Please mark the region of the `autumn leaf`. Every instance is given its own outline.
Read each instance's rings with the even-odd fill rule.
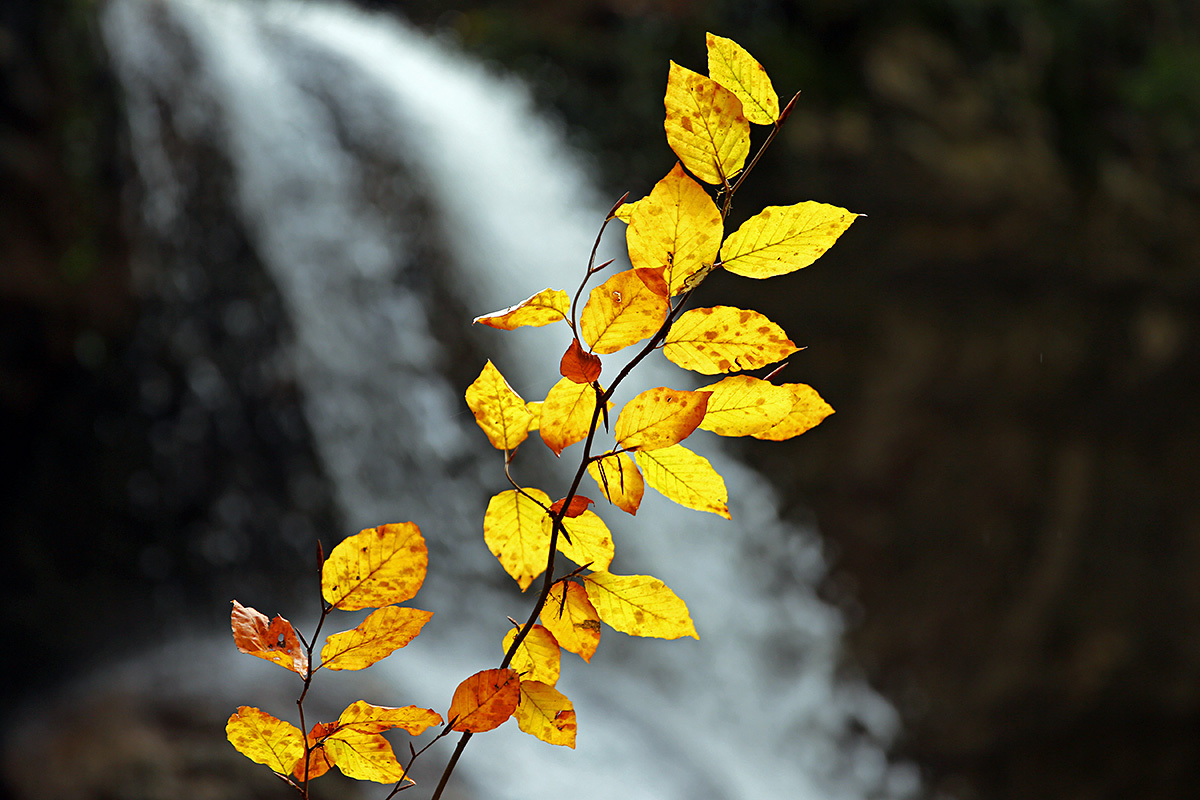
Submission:
[[[589,384],[598,379],[601,373],[602,365],[599,357],[583,350],[578,339],[573,339],[560,362],[560,375],[576,383],[583,384]]]
[[[781,441],[795,437],[814,427],[835,411],[810,385],[793,383],[780,386],[789,390],[792,397],[792,407],[787,415],[778,423],[772,427],[752,434],[754,438],[773,441]]]
[[[492,445],[498,449],[509,450],[515,449],[528,435],[531,414],[524,401],[508,384],[497,368],[488,360],[479,376],[466,390],[466,401],[480,427],[484,431]]]
[[[666,272],[666,266],[648,268],[638,267],[633,270],[635,274],[652,293],[659,297],[668,298],[672,295],[665,276]]]
[[[520,675],[522,684],[527,681],[539,681],[552,686],[557,682],[560,672],[560,650],[557,640],[547,628],[541,625],[534,625],[522,642],[510,662],[510,666]],[[508,631],[503,641],[503,649],[506,654],[519,631],[515,628]]]
[[[564,581],[553,584],[540,616],[541,622],[554,636],[561,648],[580,655],[585,661],[589,661],[595,651],[601,636],[600,619],[584,588],[574,581]]]
[[[589,506],[594,504],[594,501],[582,495],[575,495],[567,506],[564,517],[570,518],[577,517],[586,512]],[[562,498],[553,502],[549,508],[552,513],[557,514],[563,510],[564,502],[567,498]]]
[[[623,407],[614,428],[614,436],[619,444],[627,450],[663,448],[680,442],[692,433],[702,420],[707,409],[708,393],[676,390],[665,387],[658,387],[641,392]]]
[[[707,33],[706,37],[709,76],[736,95],[741,102],[744,115],[751,122],[764,125],[774,124],[780,115],[778,97],[764,68],[743,48],[732,40]]]
[[[586,438],[589,431],[597,399],[596,390],[589,384],[580,384],[564,376],[551,388],[541,408],[540,436],[557,457],[567,447]]]
[[[780,360],[799,350],[780,327],[759,312],[726,306],[688,310],[676,320],[664,341],[663,354],[669,360],[686,369],[707,374],[755,369]]]
[[[584,580],[587,593],[601,620],[616,630],[635,636],[673,639],[685,636],[698,637],[686,606],[663,582],[650,576],[620,576],[605,572],[594,572]]]
[[[334,764],[331,757],[324,747],[323,741],[324,735],[319,736],[314,732],[323,726],[318,723],[308,737],[310,744],[306,767],[306,760],[303,756],[297,761],[292,769],[291,773],[297,781],[311,781],[323,775],[333,768]],[[331,724],[329,728],[336,728],[336,724]]]
[[[749,124],[743,114],[742,103],[735,95],[714,80],[671,62],[664,102],[666,114],[664,127],[668,143],[685,167],[699,179],[711,184],[721,185],[741,170],[750,149]]]
[[[277,773],[285,775],[290,773],[297,760],[302,758],[304,753],[304,736],[298,728],[254,707],[242,706],[228,719],[226,727],[227,738],[236,749],[255,763],[263,764]]]
[[[575,712],[571,701],[551,685],[533,680],[522,680],[519,705],[513,713],[521,730],[551,744],[565,746],[574,749],[577,725]]]
[[[323,742],[323,746],[330,761],[347,777],[386,784],[397,783],[405,778],[405,771],[396,759],[390,743],[381,734],[363,731],[352,727],[341,727]]]
[[[660,270],[667,285],[667,294],[672,296],[682,292],[686,279],[706,265],[710,265],[716,260],[723,234],[721,214],[706,191],[686,174],[678,162],[666,177],[658,182],[648,197],[639,202],[626,231],[629,256],[640,277],[654,292],[654,287],[643,273]]]
[[[543,401],[531,401],[526,403],[526,407],[530,414],[530,419],[528,424],[527,431],[531,433],[540,429],[541,417]]]
[[[600,487],[609,501],[627,513],[636,515],[644,493],[644,482],[641,474],[632,458],[627,453],[608,453],[601,459],[590,462],[587,471]]]
[[[787,416],[793,405],[793,394],[786,388],[749,376],[739,375],[727,377],[717,383],[702,387],[700,391],[712,391],[706,414],[698,427],[724,436],[747,436],[768,429]]]
[[[651,336],[659,330],[669,311],[669,300],[656,294],[630,269],[615,274],[602,284],[593,288],[580,316],[580,332],[594,353],[605,354],[614,353]]]
[[[340,541],[322,567],[322,592],[324,599],[336,608],[349,611],[367,608],[376,608],[408,600],[416,594],[425,579],[428,561],[426,545],[417,525],[411,522],[380,525]]]
[[[291,623],[278,614],[272,621],[255,609],[242,606],[238,601],[234,600],[231,615],[231,626],[236,647],[241,652],[268,660],[303,676],[308,668],[308,658]]]
[[[386,606],[375,611],[352,630],[330,635],[321,651],[321,667],[333,670],[354,670],[363,669],[384,658],[414,639],[431,616],[432,612],[395,606]]]
[[[548,325],[568,317],[570,309],[570,299],[565,291],[548,288],[507,309],[476,317],[472,322],[503,330],[512,330],[524,326],[538,327]]]
[[[458,731],[483,732],[494,729],[507,720],[518,705],[520,694],[520,680],[517,672],[511,668],[483,670],[464,680],[455,690],[447,716],[451,721],[451,729]]]
[[[549,538],[543,526],[543,520],[548,519],[546,509],[550,504],[549,496],[537,489],[525,488],[523,493],[514,489],[501,492],[490,499],[484,518],[484,536],[486,544],[508,574],[516,580],[523,592],[544,570],[549,553]]]
[[[611,534],[608,528],[598,515],[590,511],[586,511],[575,518],[565,518],[562,523],[567,532],[569,540],[561,536],[556,540],[556,549],[577,565],[603,570],[609,566],[614,556],[614,546]],[[544,523],[548,534],[552,520],[547,517]]]
[[[638,205],[646,199],[642,197],[642,200],[631,202],[622,203],[614,212],[614,216],[627,224],[629,223],[633,216],[637,211]]]
[[[731,518],[727,507],[728,493],[723,480],[706,459],[679,444],[668,448],[636,452],[633,457],[642,470],[647,484],[669,499],[688,508],[714,513],[727,519]]]
[[[809,201],[789,206],[769,206],[742,224],[722,245],[720,254],[723,267],[734,274],[761,279],[789,273],[810,265],[826,252],[852,223],[858,215],[836,206]]]
[[[360,700],[351,704],[342,712],[337,723],[339,727],[352,727],[360,731],[376,733],[389,729],[400,728],[412,735],[419,735],[429,728],[442,722],[441,715],[430,709],[425,709],[414,706],[398,707],[377,706]]]

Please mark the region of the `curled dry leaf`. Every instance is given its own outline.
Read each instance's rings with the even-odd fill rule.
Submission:
[[[231,627],[236,647],[241,652],[270,661],[301,675],[305,675],[309,664],[307,654],[290,622],[278,615],[271,621],[263,614],[252,608],[242,606],[238,601],[234,600],[231,615]]]
[[[602,365],[598,356],[584,351],[578,340],[574,338],[560,361],[560,375],[578,384],[590,384],[599,378],[602,370]]]
[[[594,504],[594,501],[582,495],[575,495],[567,507],[564,516],[570,518],[577,517],[586,512],[589,506]],[[563,510],[564,502],[566,498],[562,498],[553,502],[549,510],[556,514]]]

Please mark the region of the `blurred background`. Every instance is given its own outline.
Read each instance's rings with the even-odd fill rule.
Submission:
[[[768,314],[806,349],[793,360],[793,378],[816,385],[838,414],[787,446],[739,443],[743,457],[773,478],[793,517],[818,525],[832,569],[821,590],[849,619],[846,669],[860,672],[898,708],[905,727],[893,753],[920,766],[928,798],[1192,798],[1200,777],[1200,385],[1200,6],[1185,0],[936,0],[427,2],[370,2],[529,82],[542,108],[586,155],[604,197],[643,196],[673,161],[660,132],[667,59],[703,71],[705,31],[736,39],[764,64],[781,95],[803,91],[784,130],[738,198],[734,223],[761,206],[815,199],[866,214],[815,266],[763,286],[715,275],[714,292]],[[0,11],[0,511],[7,567],[1,609],[7,646],[1,698],[9,709],[158,631],[181,609],[223,602],[255,581],[284,596],[313,556],[306,546],[335,516],[293,387],[284,380],[195,418],[183,388],[203,380],[174,368],[187,344],[154,336],[171,311],[138,293],[129,263],[130,152],[117,89],[90,0],[9,0]],[[248,336],[229,343],[200,326],[193,337],[251,365],[270,349],[275,299],[262,285]],[[205,534],[213,513],[247,531],[290,519],[294,549],[259,553]],[[155,443],[169,432],[174,468]],[[205,296],[226,296],[218,275]]]

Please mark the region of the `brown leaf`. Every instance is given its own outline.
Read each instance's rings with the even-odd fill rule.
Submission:
[[[567,507],[565,517],[577,517],[583,514],[594,501],[582,495],[575,495]],[[561,498],[551,505],[551,511],[556,514],[562,509],[565,498]]]
[[[241,652],[273,662],[300,675],[304,675],[308,667],[307,654],[290,622],[278,615],[272,621],[255,609],[242,606],[238,601],[234,600],[231,616],[231,625],[236,647]]]
[[[591,353],[584,351],[578,339],[573,339],[570,345],[560,361],[560,375],[576,383],[583,384],[589,384],[598,379],[601,373],[602,366],[599,357]]]

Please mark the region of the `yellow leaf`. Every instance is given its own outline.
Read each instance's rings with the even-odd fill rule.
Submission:
[[[513,330],[518,327],[526,326],[537,327],[548,325],[560,320],[566,319],[570,311],[570,299],[565,291],[548,288],[507,309],[476,317],[473,322],[504,330]]]
[[[682,292],[685,280],[706,265],[710,265],[716,260],[723,234],[722,218],[719,211],[706,191],[686,174],[678,162],[666,177],[658,182],[648,197],[638,202],[626,232],[630,261],[635,268],[663,270],[670,297]]]
[[[644,493],[644,482],[641,474],[632,458],[626,453],[612,454],[611,452],[600,459],[589,463],[588,472],[600,487],[609,501],[628,513],[636,515]]]
[[[542,411],[543,401],[531,401],[526,403],[527,410],[530,412],[530,420],[526,431],[531,433],[540,429],[541,415]]]
[[[531,414],[524,401],[508,384],[497,368],[488,360],[479,376],[466,390],[466,401],[476,420],[487,436],[492,445],[498,449],[513,450],[528,436]]]
[[[669,311],[669,300],[656,294],[630,269],[615,274],[602,284],[592,289],[580,317],[580,333],[595,353],[610,354],[649,337],[659,330]]]
[[[651,451],[639,451],[634,454],[635,460],[641,468],[648,484],[669,499],[688,508],[714,513],[727,519],[731,519],[727,506],[728,494],[723,480],[706,459],[680,445]]]
[[[641,200],[632,202],[627,202],[618,207],[614,214],[615,217],[628,224],[630,221],[638,206],[645,198]]]
[[[792,393],[787,388],[745,375],[727,377],[717,383],[703,387],[699,390],[712,392],[705,417],[698,427],[724,436],[745,436],[766,430],[787,416],[793,405]]]
[[[509,665],[521,676],[522,686],[528,681],[537,681],[554,686],[559,677],[561,656],[558,642],[550,631],[542,625],[535,625],[519,646]],[[508,631],[503,641],[503,649],[506,654],[519,631],[515,628]]]
[[[688,310],[676,320],[664,341],[663,354],[669,360],[686,369],[706,374],[755,369],[780,360],[799,350],[781,328],[759,312],[726,306]]]
[[[405,646],[417,636],[424,625],[432,616],[432,612],[395,606],[386,606],[375,611],[352,630],[330,635],[321,651],[321,666],[331,670],[356,670],[365,668],[388,656],[397,649]]]
[[[554,636],[560,647],[581,656],[586,661],[590,661],[600,640],[601,629],[599,618],[583,587],[571,580],[553,584],[540,616],[542,623]]]
[[[531,680],[522,680],[521,685],[520,702],[513,714],[521,730],[551,744],[574,748],[577,728],[576,717],[571,701],[551,685]]]
[[[338,609],[350,611],[366,608],[376,608],[404,601],[414,596],[424,582],[428,561],[426,545],[417,525],[411,522],[384,525],[368,529],[345,539],[336,546],[322,568],[322,591],[324,599]]]
[[[770,206],[744,223],[726,239],[721,248],[721,262],[724,269],[739,275],[761,279],[789,273],[810,265],[828,250],[858,215],[836,206],[810,201],[788,206]]]
[[[678,443],[691,434],[703,419],[707,407],[708,395],[704,392],[674,390],[667,387],[658,387],[641,392],[622,409],[614,428],[614,436],[620,445],[627,450],[663,448]]]
[[[228,719],[226,727],[227,739],[240,752],[254,762],[265,765],[277,773],[286,775],[290,772],[298,759],[302,759],[304,754],[304,736],[298,728],[256,708],[242,706]]]
[[[520,694],[520,680],[516,671],[510,668],[484,670],[466,679],[456,688],[448,714],[452,730],[461,731],[481,732],[494,729],[507,720],[518,705]]]
[[[814,427],[834,412],[833,408],[821,398],[813,388],[804,384],[783,384],[781,388],[786,388],[791,392],[793,405],[789,412],[779,423],[768,429],[752,434],[754,438],[773,441],[781,441],[795,437]]]
[[[569,378],[563,377],[551,389],[541,407],[540,433],[543,440],[557,456],[567,447],[586,438],[596,405],[597,394],[591,384],[576,383]]]
[[[545,569],[549,553],[549,538],[543,526],[543,520],[548,518],[545,507],[550,505],[550,497],[538,489],[526,488],[523,494],[516,489],[504,491],[492,497],[485,512],[484,525],[485,542],[507,573],[517,581],[521,589],[525,590]]]
[[[751,122],[764,125],[774,124],[778,119],[780,112],[778,97],[764,68],[743,48],[732,40],[708,33],[706,37],[709,76],[735,94],[741,102],[744,115]]]
[[[594,572],[584,580],[586,591],[601,620],[617,630],[630,635],[671,639],[687,636],[698,637],[686,606],[663,582],[650,576],[619,576],[604,572]]]
[[[588,566],[592,569],[599,570],[607,569],[614,556],[614,546],[610,531],[598,515],[589,510],[573,518],[564,518],[562,522],[569,536],[569,542],[560,534],[556,544],[557,550],[579,566]],[[552,519],[546,518],[544,524],[547,537],[550,533]]]
[[[243,606],[234,599],[231,615],[231,627],[237,649],[241,652],[265,659],[303,676],[308,669],[308,658],[291,623],[278,615],[272,620],[254,609]]]
[[[701,180],[711,184],[721,185],[741,170],[750,149],[749,124],[744,116],[741,101],[731,92],[716,81],[671,62],[664,103],[666,114],[664,126],[668,143],[687,169]]]
[[[323,746],[329,759],[342,773],[351,778],[387,784],[399,782],[405,778],[405,771],[396,759],[390,743],[381,734],[368,732],[351,727],[339,729],[324,740]]]
[[[354,702],[343,711],[337,723],[339,727],[351,727],[362,732],[377,733],[387,729],[400,728],[412,735],[419,735],[430,727],[442,723],[442,716],[430,709],[425,709],[413,706],[399,707],[377,706],[360,700]]]

